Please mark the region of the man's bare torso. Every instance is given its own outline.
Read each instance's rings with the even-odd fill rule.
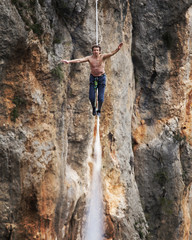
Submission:
[[[91,70],[91,74],[94,76],[100,76],[105,73],[105,62],[103,58],[103,56],[101,53],[100,55],[96,57],[94,56],[93,55],[88,57],[88,59],[90,66]]]

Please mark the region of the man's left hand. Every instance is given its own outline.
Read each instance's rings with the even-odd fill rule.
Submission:
[[[123,42],[119,44],[118,49],[120,50],[123,45]]]

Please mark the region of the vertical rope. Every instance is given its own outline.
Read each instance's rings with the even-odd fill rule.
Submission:
[[[96,0],[96,43],[98,46],[98,0]]]

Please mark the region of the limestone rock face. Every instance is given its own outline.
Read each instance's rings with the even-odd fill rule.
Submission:
[[[190,202],[191,170],[191,138],[192,134],[191,129],[191,111],[189,106],[191,101],[191,42],[191,1],[183,2],[172,1],[161,3],[157,1],[142,1],[138,4],[133,1],[131,7],[133,14],[133,62],[135,71],[136,87],[136,97],[132,122],[132,134],[133,138],[135,162],[135,174],[141,198],[142,204],[149,227],[151,239],[190,239],[191,218],[189,200]]]
[[[11,1],[3,1],[5,0],[1,1],[0,9],[1,13],[0,18],[0,33],[1,49],[0,58],[4,60],[8,58],[7,57],[15,55],[17,51],[21,51],[25,49],[25,46],[27,37],[27,33],[25,30],[24,24],[20,16],[14,7],[10,2]]]
[[[61,59],[79,58],[91,54],[91,47],[95,42],[95,1],[35,0],[1,0],[0,5],[0,38],[1,42],[0,55],[0,167],[0,239],[29,240],[33,239],[56,240],[82,240],[86,218],[86,202],[90,187],[93,162],[94,129],[95,123],[88,97],[90,71],[88,63],[65,65],[60,64]],[[98,1],[99,23],[99,42],[104,53],[115,50],[120,42],[124,42],[122,49],[114,56],[106,61],[107,84],[100,122],[100,130],[102,149],[102,177],[104,208],[104,240],[168,239],[177,240],[190,239],[192,210],[191,205],[192,157],[192,123],[191,110],[192,86],[191,81],[192,1],[152,1],[104,0]]]

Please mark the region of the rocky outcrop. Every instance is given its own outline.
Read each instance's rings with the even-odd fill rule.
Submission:
[[[78,240],[82,239],[86,217],[85,212],[86,201],[91,181],[95,120],[92,116],[88,96],[89,67],[86,63],[71,65],[59,65],[61,58],[71,59],[91,54],[90,48],[95,42],[95,1],[35,0],[2,0],[0,4],[0,37],[2,45],[0,52],[0,114],[0,197],[0,238],[20,240],[25,239],[39,239]],[[152,1],[105,1],[98,1],[99,17],[99,40],[103,51],[109,52],[115,49],[122,40],[124,44],[122,50],[106,62],[107,85],[100,125],[100,131],[102,147],[102,174],[105,220],[105,239],[155,239],[190,239],[191,223],[191,139],[191,27],[191,1],[168,1],[164,2]]]
[[[133,60],[135,72],[136,86],[136,98],[132,124],[133,128],[132,133],[134,146],[135,166],[136,177],[143,207],[150,229],[150,233],[151,239],[190,239],[190,208],[188,205],[191,181],[190,179],[191,165],[190,161],[191,155],[191,122],[189,102],[191,102],[191,73],[191,61],[190,57],[191,47],[191,2],[182,3],[178,1],[162,3],[155,1],[148,2],[143,1],[138,4],[132,3],[133,21]]]

